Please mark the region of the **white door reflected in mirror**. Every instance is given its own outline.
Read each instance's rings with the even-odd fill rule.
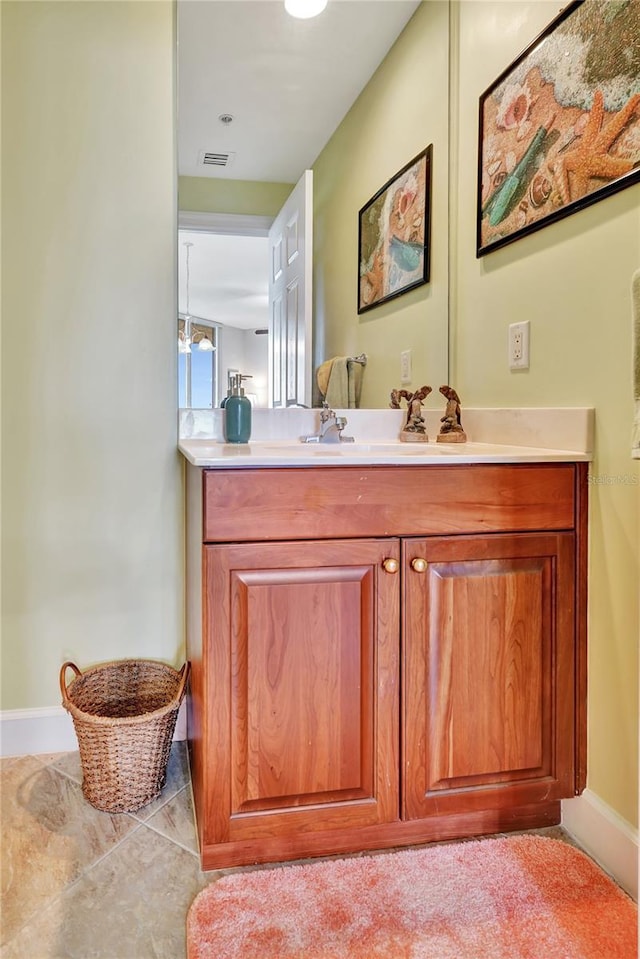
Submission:
[[[312,295],[312,277],[313,271],[312,250],[313,172],[307,169],[276,217],[269,233],[269,388],[270,406],[277,408],[302,405],[311,407]]]

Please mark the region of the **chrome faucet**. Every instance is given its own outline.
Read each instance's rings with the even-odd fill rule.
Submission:
[[[337,416],[333,410],[324,401],[320,414],[320,427],[318,433],[312,435],[300,437],[303,443],[327,443],[354,442],[354,437],[342,435],[347,423],[347,417]]]

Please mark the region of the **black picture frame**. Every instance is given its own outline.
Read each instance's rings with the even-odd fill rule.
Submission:
[[[430,275],[430,239],[432,160],[433,145],[430,144],[389,179],[358,212],[358,314],[361,314],[428,282]]]
[[[610,4],[605,0],[573,0],[481,95],[479,105],[476,254],[479,258],[640,181],[640,72],[637,43],[640,32],[640,1]]]

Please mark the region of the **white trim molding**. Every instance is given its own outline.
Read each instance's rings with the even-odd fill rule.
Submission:
[[[78,745],[70,715],[61,707],[5,710],[0,712],[0,751],[2,758],[14,756],[71,751],[77,750]]]
[[[562,826],[597,863],[627,892],[637,901],[638,897],[638,831],[592,791],[587,788],[581,796],[562,801]]]
[[[78,744],[71,717],[63,707],[7,710],[0,711],[0,757],[5,758],[14,756],[33,755],[62,752],[77,751]],[[181,705],[178,715],[173,740],[186,740],[186,699]]]
[[[266,237],[274,220],[273,216],[246,214],[225,214],[200,212],[178,211],[178,228],[181,230],[229,235],[256,236]]]

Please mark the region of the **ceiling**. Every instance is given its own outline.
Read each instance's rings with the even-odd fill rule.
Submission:
[[[379,65],[419,4],[419,0],[330,0],[324,12],[311,20],[297,20],[285,13],[283,0],[178,0],[178,163],[179,175],[294,183],[315,160]],[[179,248],[179,309],[186,310],[186,239],[194,243],[190,250],[190,314],[249,330],[268,325],[266,240],[181,232]],[[202,153],[236,154],[227,167],[202,165]],[[217,118],[224,113],[235,117],[226,126]]]
[[[211,176],[293,183],[311,166],[416,9],[420,0],[330,0],[324,12],[311,20],[297,20],[286,13],[282,0],[178,0],[178,168],[181,176]],[[203,166],[199,158],[204,152],[236,154],[228,167]],[[225,113],[235,117],[227,126],[217,118]]]
[[[189,249],[189,314],[211,320],[239,329],[268,328],[269,321],[268,298],[268,241],[266,237],[237,236],[185,231],[180,230],[178,251],[180,283],[179,288],[179,312],[186,313],[186,241],[194,244]]]

